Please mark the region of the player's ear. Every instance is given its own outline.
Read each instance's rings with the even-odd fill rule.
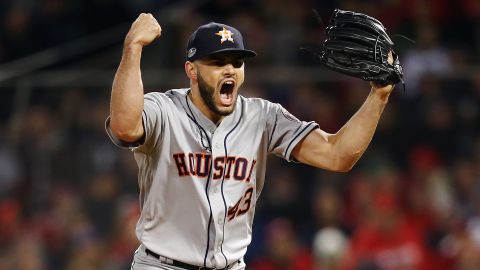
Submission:
[[[197,80],[197,70],[195,66],[192,62],[188,61],[186,61],[185,64],[185,71],[187,75],[190,79]]]

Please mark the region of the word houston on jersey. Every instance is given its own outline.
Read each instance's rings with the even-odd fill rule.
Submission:
[[[208,153],[175,153],[173,156],[178,172],[178,176],[196,176],[200,178],[207,178],[210,172],[209,170],[212,166],[213,172],[212,179],[219,180],[223,178],[227,180],[232,178],[236,180],[249,182],[250,181],[253,169],[256,163],[256,160],[249,161],[243,157],[229,156],[225,157],[223,156],[215,157],[212,162],[212,155]],[[248,169],[248,175],[247,172],[247,167]]]

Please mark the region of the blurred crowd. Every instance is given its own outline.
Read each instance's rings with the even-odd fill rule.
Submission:
[[[160,46],[152,48],[156,55],[145,60],[145,65],[154,68],[182,68],[184,59],[184,47],[188,36],[199,24],[210,21],[224,22],[240,28],[248,47],[260,53],[257,58],[247,62],[244,95],[261,97],[280,103],[300,119],[317,121],[326,132],[336,132],[358,108],[368,93],[368,84],[355,79],[279,81],[274,78],[259,78],[249,82],[248,68],[277,67],[317,67],[318,63],[312,55],[299,50],[300,46],[319,46],[323,33],[321,24],[310,11],[315,7],[325,23],[334,7],[358,11],[380,18],[391,33],[404,35],[416,41],[414,45],[401,38],[394,37],[405,70],[406,92],[399,84],[389,103],[370,147],[353,170],[347,174],[331,173],[272,157],[267,171],[266,184],[257,204],[252,243],[245,258],[250,270],[319,270],[480,269],[480,2],[476,0],[386,0],[290,1],[286,0],[142,1],[102,1],[20,0],[0,2],[0,63],[5,63],[122,23],[130,23],[140,11],[164,11],[158,19],[164,30]],[[0,120],[0,270],[87,269],[129,269],[134,250],[139,246],[133,231],[139,212],[136,164],[131,153],[115,147],[105,135],[104,123],[109,111],[109,88],[88,86],[34,87],[24,110],[14,110],[15,88],[0,85],[2,93]],[[166,81],[145,91],[163,91],[173,87],[186,87],[186,79],[183,85]],[[121,56],[117,53],[106,68],[114,69]],[[324,69],[318,69],[328,76],[334,74]]]

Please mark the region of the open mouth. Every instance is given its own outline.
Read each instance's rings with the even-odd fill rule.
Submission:
[[[220,97],[222,104],[226,106],[230,106],[233,102],[234,96],[233,94],[235,86],[235,81],[231,80],[227,80],[222,83],[220,90]]]

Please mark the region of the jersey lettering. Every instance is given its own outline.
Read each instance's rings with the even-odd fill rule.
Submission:
[[[194,155],[193,153],[189,153],[188,155],[189,163],[190,174],[192,175],[196,175],[195,166],[195,160]]]
[[[214,161],[214,173],[213,178],[214,180],[218,180],[221,179],[224,171],[225,158],[223,157],[216,157]]]
[[[211,158],[211,154],[195,153],[197,164],[196,168],[197,168],[196,172],[198,177],[206,177],[210,174],[209,173]]]
[[[249,174],[246,180],[248,182],[250,182],[251,177],[253,170],[254,167],[256,163],[256,160],[254,160],[253,159],[252,164],[250,168]]]
[[[250,182],[253,170],[257,161],[255,159],[250,162],[246,158],[233,156],[223,157],[215,157],[212,161],[212,155],[209,153],[175,153],[173,157],[179,176],[196,176],[199,178],[207,178],[210,172],[210,165],[212,165],[212,180],[218,180],[223,179],[228,180],[233,177],[237,181],[245,181]],[[248,176],[247,173],[247,168],[248,170]]]
[[[226,170],[225,179],[230,179],[230,175],[232,167],[232,164],[234,164],[236,157],[232,156],[231,156],[227,157],[227,159],[226,163],[227,163],[225,167],[226,167]]]
[[[173,155],[177,168],[179,177],[180,176],[188,176],[189,174],[188,170],[187,169],[185,158],[185,154],[183,153],[179,153]]]
[[[235,163],[234,176],[235,179],[241,181],[245,179],[246,170],[247,164],[247,160],[244,158],[237,158]]]

